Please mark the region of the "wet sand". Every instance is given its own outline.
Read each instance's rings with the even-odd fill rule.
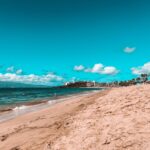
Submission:
[[[54,105],[46,109],[20,116],[14,119],[0,124],[0,149],[7,150],[76,150],[120,150],[124,149],[131,150],[150,150],[150,85],[142,85],[140,86],[134,86],[126,87],[114,88],[110,90],[101,91],[98,93],[92,93],[88,95],[80,96]]]

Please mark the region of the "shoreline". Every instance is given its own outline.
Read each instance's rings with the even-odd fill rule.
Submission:
[[[103,89],[101,90],[89,91],[78,93],[73,94],[69,95],[59,96],[52,99],[53,98],[49,99],[48,98],[46,99],[37,101],[33,101],[25,103],[20,104],[15,106],[11,106],[7,108],[7,107],[3,109],[0,109],[0,123],[2,123],[8,121],[17,117],[23,115],[34,112],[39,111],[43,109],[45,109],[63,101],[64,101],[76,98],[77,97],[81,97],[87,95],[88,95],[99,92],[105,90]]]
[[[18,107],[25,106],[30,106],[34,105],[32,106],[36,105],[46,103],[49,101],[57,100],[68,97],[80,94],[88,93],[89,92],[93,92],[98,90],[93,90],[91,91],[86,91],[75,93],[69,94],[69,93],[65,95],[59,95],[55,96],[51,97],[53,96],[48,97],[50,96],[43,98],[35,99],[29,100],[31,101],[17,103],[5,105],[0,105],[0,115],[4,113],[6,113],[13,110],[14,109]],[[99,88],[99,90],[97,91],[101,90],[105,89],[103,88]],[[94,88],[97,89],[98,89],[98,88]],[[91,87],[90,89],[92,89]]]
[[[6,150],[11,149],[20,149],[24,150],[26,149],[35,150],[39,149],[50,150],[46,147],[50,144],[46,143],[51,139],[52,141],[59,137],[63,130],[61,132],[61,127],[63,127],[63,124],[67,124],[67,121],[66,123],[68,117],[73,116],[89,105],[93,104],[95,99],[106,94],[107,94],[108,90],[101,90],[103,91],[98,91],[94,93],[92,92],[93,93],[86,94],[69,99],[71,100],[66,100],[46,108],[33,112],[18,116],[13,119],[0,123],[0,149]]]
[[[33,112],[22,115],[8,121],[0,123],[0,149],[5,150],[65,150],[101,150],[99,149],[108,150],[116,149],[143,150],[150,150],[150,116],[149,118],[150,110],[150,85],[144,84],[144,85],[124,87],[114,88],[97,92],[82,96],[78,96],[62,102],[55,104],[50,107]]]

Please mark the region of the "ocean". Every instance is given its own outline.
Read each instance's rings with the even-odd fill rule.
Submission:
[[[49,106],[58,102],[63,101],[68,99],[69,100],[77,96],[77,95],[82,93],[84,95],[89,93],[90,92],[96,92],[100,90],[102,90],[102,88],[1,88],[0,91],[0,123],[14,118],[21,115],[31,112],[43,109],[49,107]]]
[[[0,108],[8,106],[15,106],[30,103],[36,103],[40,102],[44,100],[49,100],[47,101],[59,99],[60,97],[65,96],[72,95],[74,94],[86,92],[100,90],[100,88],[1,88],[0,91]]]

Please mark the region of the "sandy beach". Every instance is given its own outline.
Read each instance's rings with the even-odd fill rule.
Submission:
[[[0,124],[0,149],[5,150],[120,150],[124,149],[131,150],[149,150],[150,148],[150,85],[138,85],[136,86],[114,88],[110,90],[101,91],[97,93],[92,93],[87,95],[81,96],[76,97],[66,101],[61,102],[42,110],[30,113],[17,117],[14,119],[1,123]]]

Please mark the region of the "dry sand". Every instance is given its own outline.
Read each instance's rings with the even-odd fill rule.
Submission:
[[[65,101],[57,104],[46,109],[31,113],[21,116],[9,121],[0,124],[0,150],[150,150],[150,85],[142,85],[140,86],[136,86],[116,88],[93,94],[86,96],[80,96],[71,100]]]

